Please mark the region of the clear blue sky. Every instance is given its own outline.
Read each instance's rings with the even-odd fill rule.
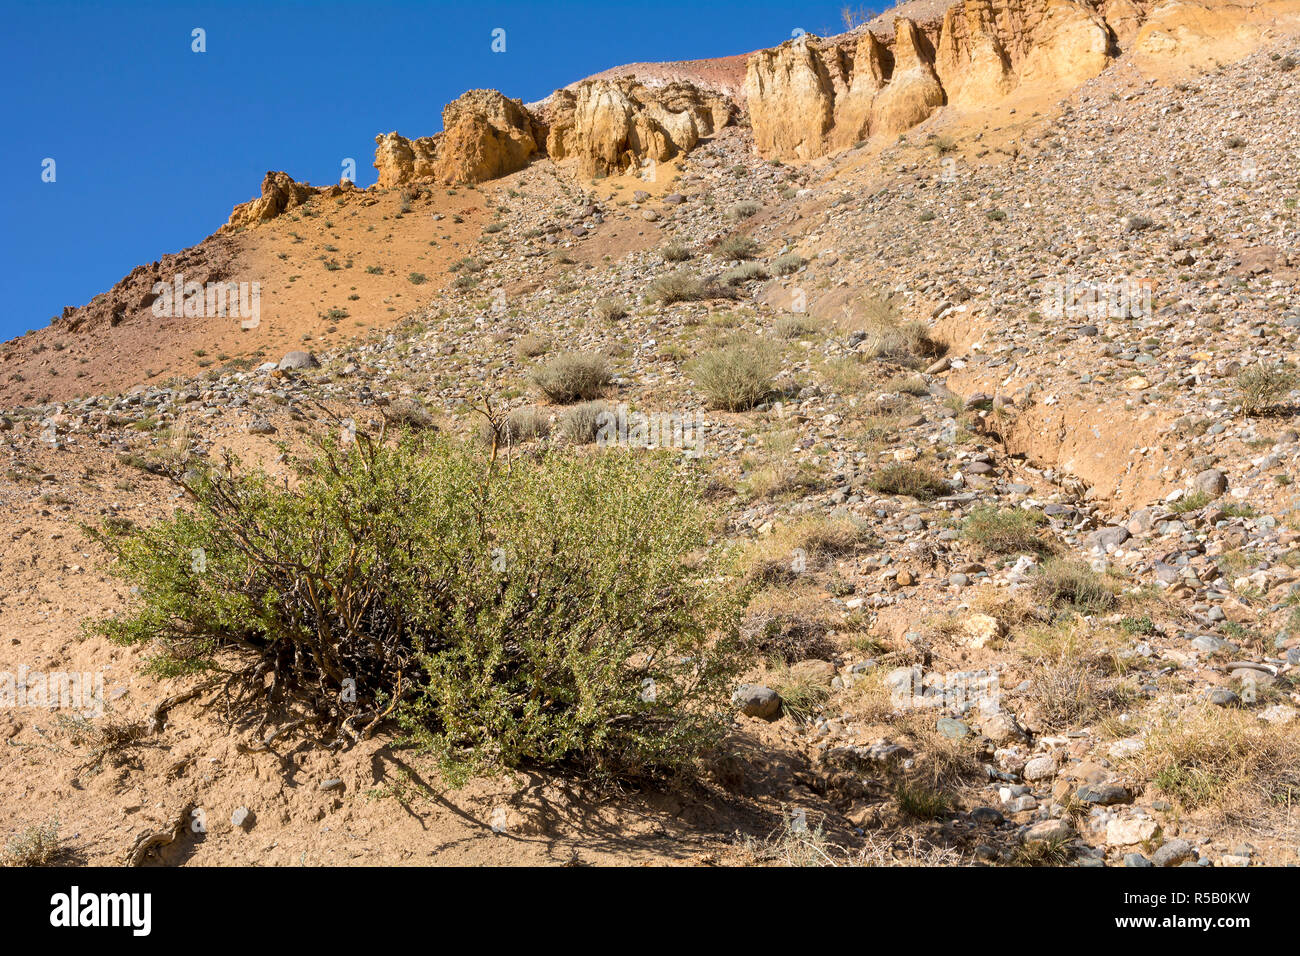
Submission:
[[[358,185],[374,183],[373,136],[395,129],[410,137],[438,131],[442,106],[468,88],[491,87],[528,102],[591,73],[625,62],[700,58],[734,54],[780,43],[797,28],[818,34],[839,32],[841,0],[714,2],[707,0],[504,2],[223,2],[22,3],[5,0],[0,21],[4,187],[0,205],[0,341],[46,325],[66,305],[82,306],[137,265],[194,244],[223,224],[234,204],[253,198],[267,169],[281,170],[317,185],[338,181],[345,156],[356,159]],[[192,52],[191,30],[206,30],[206,53]],[[490,50],[494,28],[506,30],[506,53]],[[55,160],[55,182],[42,182],[44,159]]]

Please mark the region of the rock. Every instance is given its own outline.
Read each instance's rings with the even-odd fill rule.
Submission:
[[[1240,706],[1241,700],[1238,694],[1228,688],[1222,687],[1214,687],[1206,695],[1206,700],[1213,705],[1224,707],[1231,707]]]
[[[261,225],[298,206],[318,194],[318,190],[305,183],[296,182],[287,173],[268,171],[262,180],[260,197],[234,207],[224,229],[237,229]]]
[[[1013,740],[1027,740],[1028,736],[1012,716],[1000,710],[984,719],[979,729],[994,745],[1001,745]]]
[[[1031,782],[1042,780],[1049,780],[1056,775],[1057,768],[1055,759],[1049,756],[1040,756],[1029,760],[1025,765],[1022,774],[1025,780]]]
[[[1085,785],[1078,788],[1076,795],[1079,800],[1086,804],[1104,806],[1127,803],[1133,798],[1125,786],[1117,784],[1097,784],[1095,785]]]
[[[1161,867],[1170,867],[1179,865],[1189,859],[1194,859],[1197,855],[1192,843],[1180,838],[1171,840],[1165,843],[1152,854],[1151,861],[1154,866]]]
[[[1125,867],[1148,868],[1155,866],[1152,862],[1140,853],[1126,853],[1123,858]]]
[[[941,718],[936,721],[936,730],[943,736],[952,739],[959,739],[970,734],[970,727],[962,721],[951,718]]]
[[[506,97],[496,90],[468,90],[442,110],[443,131],[435,136],[409,140],[394,132],[376,137],[375,167],[379,173],[379,186],[386,188],[426,179],[449,185],[482,182],[522,169],[540,148],[545,129],[520,102]]]
[[[734,108],[729,99],[682,80],[651,88],[630,77],[585,80],[572,88],[553,93],[546,150],[553,161],[576,157],[581,175],[589,177],[621,174],[649,162],[663,162],[692,149],[699,140],[732,123]]]
[[[741,708],[741,712],[747,716],[770,721],[776,720],[780,714],[782,702],[778,692],[763,685],[743,684],[733,693],[733,702]]]
[[[1113,818],[1107,823],[1106,840],[1108,844],[1120,846],[1138,845],[1150,839],[1159,831],[1159,826],[1155,820],[1137,817],[1128,818]]]
[[[344,788],[344,780],[337,778],[331,778],[321,781],[318,788],[322,791],[331,791]]]
[[[313,354],[305,351],[295,350],[285,354],[278,364],[278,368],[282,370],[298,370],[319,368],[319,363]]]
[[[1216,498],[1227,492],[1228,484],[1226,476],[1217,469],[1210,468],[1198,473],[1193,480],[1193,491]]]
[[[1023,838],[1026,843],[1040,842],[1057,843],[1071,839],[1074,834],[1073,828],[1068,821],[1062,818],[1043,821],[1032,825],[1026,832]]]
[[[1084,543],[1087,548],[1108,552],[1120,547],[1131,537],[1129,530],[1121,525],[1099,529],[1086,537]]]
[[[994,808],[985,806],[980,806],[971,810],[969,816],[972,822],[979,824],[986,824],[996,826],[1001,825],[1005,819],[1003,813]]]
[[[231,816],[231,825],[237,828],[246,830],[252,827],[253,816],[250,810],[246,807],[240,806],[234,810]]]

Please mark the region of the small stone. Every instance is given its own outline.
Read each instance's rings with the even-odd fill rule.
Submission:
[[[772,721],[779,716],[782,702],[778,692],[763,685],[743,684],[733,693],[733,702],[738,705],[746,716]]]
[[[1055,776],[1057,769],[1055,759],[1049,756],[1041,756],[1031,759],[1026,763],[1022,775],[1026,781],[1048,780]]]
[[[343,780],[338,778],[332,778],[320,782],[319,789],[323,791],[330,791],[342,788],[344,784]]]
[[[970,732],[970,727],[961,721],[951,718],[941,718],[936,721],[936,730],[945,737],[952,739],[959,739],[968,735]]]
[[[319,367],[319,363],[312,353],[295,349],[285,354],[278,364],[278,368],[282,370],[311,369]]]
[[[234,810],[231,816],[231,823],[234,827],[242,829],[247,829],[251,826],[252,818],[252,813],[248,808],[241,806]]]
[[[1110,820],[1107,825],[1106,838],[1108,844],[1123,846],[1140,844],[1152,838],[1159,829],[1157,822],[1146,818],[1133,817],[1125,819],[1119,818]]]
[[[1216,498],[1222,495],[1228,488],[1227,478],[1220,470],[1211,468],[1198,473],[1193,481],[1193,488],[1195,492],[1206,494]]]
[[[1153,864],[1158,867],[1167,867],[1176,866],[1196,856],[1196,851],[1191,843],[1183,839],[1174,839],[1165,843],[1153,854],[1151,859]]]

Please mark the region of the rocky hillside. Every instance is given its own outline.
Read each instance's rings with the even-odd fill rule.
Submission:
[[[1300,752],[1300,513],[1297,509],[1300,182],[1290,161],[1300,124],[1300,23],[1289,4],[912,3],[840,37],[798,39],[744,58],[611,71],[526,105],[493,91],[472,91],[447,107],[437,136],[377,138],[377,187],[309,187],[276,172],[212,239],[136,272],[95,302],[4,348],[6,412],[0,419],[6,634],[0,666],[106,672],[107,715],[92,722],[9,708],[0,727],[15,758],[0,769],[6,831],[21,835],[57,803],[70,855],[111,863],[197,805],[213,820],[203,839],[178,839],[147,860],[172,863],[535,862],[1188,865],[1294,864],[1300,833],[1290,807]],[[82,635],[82,621],[133,606],[84,525],[156,522],[180,505],[160,472],[175,460],[220,460],[228,449],[276,474],[316,436],[407,420],[473,436],[485,399],[509,419],[516,454],[589,453],[592,407],[538,385],[574,354],[602,364],[599,407],[700,423],[690,451],[745,591],[744,632],[760,651],[738,685],[728,746],[694,787],[608,796],[558,774],[506,775],[451,789],[394,745],[396,730],[326,747],[288,726],[227,731],[188,692],[190,683],[141,671],[145,651]],[[201,282],[262,277],[263,326],[213,333],[203,316],[152,321],[153,285],[179,270]],[[137,372],[167,355],[167,377]]]

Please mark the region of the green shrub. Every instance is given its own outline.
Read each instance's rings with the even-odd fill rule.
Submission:
[[[606,357],[593,353],[563,353],[532,372],[531,380],[550,401],[564,404],[596,398],[610,382],[611,376]]]
[[[759,337],[740,339],[720,349],[704,353],[687,365],[687,372],[704,392],[711,407],[729,411],[744,411],[761,402],[772,391],[772,380],[779,368],[779,353],[772,344]]]
[[[965,522],[962,531],[965,538],[988,552],[999,554],[1045,553],[1050,550],[1050,543],[1040,536],[1041,529],[1046,525],[1046,518],[1041,512],[1018,508],[1000,508],[993,506],[981,506],[974,509]]]
[[[1300,378],[1293,367],[1286,363],[1267,365],[1261,362],[1242,369],[1237,375],[1235,380],[1242,409],[1246,414],[1257,415],[1266,412],[1276,405],[1293,389],[1300,385]]]
[[[672,456],[611,450],[596,456],[550,455],[500,468],[495,459],[443,436],[409,433],[382,447],[363,434],[345,450],[326,443],[289,484],[234,463],[193,476],[172,474],[192,505],[147,528],[95,534],[117,560],[113,570],[138,588],[140,607],[94,628],[117,642],[153,649],[150,668],[161,675],[211,671],[231,694],[225,713],[238,722],[290,710],[354,735],[391,712],[412,741],[436,755],[453,785],[473,773],[527,765],[562,767],[602,777],[632,777],[683,769],[722,735],[731,715],[728,691],[743,661],[733,602],[715,597],[716,560],[706,548],[709,523],[693,479],[680,473]]]
[[[883,467],[874,473],[868,481],[868,486],[879,493],[908,496],[922,500],[929,500],[947,492],[949,488],[943,477],[927,467],[906,462],[894,462]]]

